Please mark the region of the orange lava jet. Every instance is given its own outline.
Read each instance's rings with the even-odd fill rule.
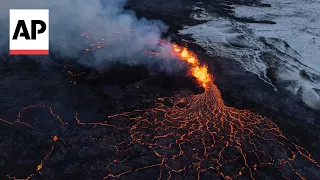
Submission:
[[[172,47],[175,53],[174,52],[174,56],[175,56],[182,60],[187,62],[190,66],[191,64],[191,69],[190,69],[192,76],[194,76],[201,85],[205,88],[207,87],[208,83],[212,80],[212,76],[208,73],[208,69],[206,65],[199,66],[201,65],[198,64],[200,64],[198,59],[197,56],[187,49],[188,48],[182,47],[177,46],[179,45],[173,44]]]
[[[206,65],[200,65],[200,63],[196,55],[190,51],[185,47],[178,46],[177,44],[173,44],[169,42],[164,40],[160,40],[157,44],[162,45],[169,45],[173,52],[173,56],[186,62],[191,66],[190,70],[190,74],[196,78],[200,85],[201,85],[205,88],[206,88],[209,82],[213,79],[211,75],[208,73],[208,69]],[[92,31],[89,31],[80,35],[87,39],[89,36],[102,36],[98,42],[94,42],[90,41],[88,42],[89,44],[87,48],[86,47],[86,52],[96,51],[98,49],[102,47],[107,48],[108,46],[107,39],[104,37],[109,37],[107,38],[114,37],[112,38],[118,37],[117,35],[121,34],[125,35],[127,34],[131,34],[135,31],[131,30],[129,30],[118,34],[112,33],[96,33]],[[144,52],[155,56],[160,56],[161,54],[160,52],[156,52],[144,50],[146,51]],[[75,74],[70,71],[67,72],[72,76],[78,76],[82,74]],[[119,45],[119,48],[121,48],[121,45]]]

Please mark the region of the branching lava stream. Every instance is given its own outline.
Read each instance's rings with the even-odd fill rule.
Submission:
[[[168,179],[174,174],[178,177],[182,177],[194,170],[197,174],[197,179],[203,177],[211,179],[221,177],[225,179],[238,179],[242,176],[252,179],[259,178],[259,169],[272,168],[274,173],[280,173],[284,179],[304,179],[307,174],[300,169],[303,167],[296,167],[295,161],[308,161],[316,167],[314,168],[320,168],[319,164],[311,158],[311,156],[306,150],[299,146],[290,142],[283,134],[277,125],[267,118],[246,110],[238,110],[234,108],[225,106],[219,90],[213,83],[206,66],[200,67],[197,57],[185,48],[181,48],[173,44],[174,55],[187,62],[192,66],[190,72],[206,90],[203,94],[188,96],[190,97],[177,97],[172,100],[174,104],[173,107],[168,107],[163,104],[160,97],[157,103],[157,107],[144,113],[137,117],[129,119],[138,123],[130,129],[131,139],[133,140],[129,143],[137,143],[145,145],[152,149],[155,155],[161,159],[161,163],[154,166],[161,166],[159,178],[160,180],[163,172],[168,172]],[[111,168],[108,168],[109,173],[105,178],[114,177],[119,177],[133,170],[114,175]],[[125,113],[114,116],[123,116],[130,117],[130,113]]]

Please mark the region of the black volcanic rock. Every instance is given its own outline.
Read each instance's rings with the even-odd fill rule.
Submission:
[[[112,86],[106,85],[108,86],[104,86],[103,90],[105,94],[106,94],[111,97],[116,99],[120,99],[122,98],[124,93],[122,89],[120,87],[116,86]]]

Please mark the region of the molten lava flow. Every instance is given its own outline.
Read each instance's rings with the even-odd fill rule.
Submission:
[[[225,179],[238,179],[242,177],[253,179],[265,177],[260,175],[259,171],[265,169],[270,169],[269,177],[273,177],[274,174],[280,174],[281,178],[290,179],[305,179],[309,173],[300,170],[305,165],[298,165],[298,161],[302,159],[306,160],[315,169],[319,169],[320,166],[305,149],[289,141],[283,134],[277,125],[267,118],[249,111],[243,110],[239,110],[225,106],[218,89],[212,82],[212,77],[208,72],[207,66],[201,66],[196,56],[186,48],[176,45],[172,45],[173,55],[186,62],[191,66],[190,72],[206,90],[204,94],[187,96],[187,97],[177,97],[171,101],[175,105],[170,108],[166,107],[160,97],[157,103],[158,106],[146,112],[142,112],[140,116],[131,119],[131,113],[137,113],[136,111],[110,116],[111,118],[124,116],[137,123],[130,129],[131,139],[128,145],[137,143],[148,146],[159,159],[159,163],[115,174],[115,170],[109,167],[115,163],[123,163],[127,160],[112,162],[108,168],[108,174],[105,179],[118,177],[149,168],[160,167],[158,179],[184,178],[208,178],[212,179],[221,177]]]
[[[213,83],[213,78],[208,72],[207,66],[201,65],[197,57],[186,48],[175,45],[171,45],[174,57],[182,60],[190,65],[190,72],[206,90],[203,94],[193,95],[189,93],[179,93],[174,97],[158,98],[155,102],[155,108],[138,110],[111,115],[106,120],[91,122],[82,122],[79,117],[80,112],[76,111],[74,118],[75,123],[67,123],[59,116],[53,113],[53,108],[46,106],[29,106],[24,108],[19,112],[16,120],[12,122],[0,118],[0,122],[10,125],[16,125],[20,124],[31,130],[37,128],[37,123],[24,122],[20,115],[25,111],[33,109],[44,108],[55,120],[57,127],[61,129],[59,136],[53,134],[50,138],[52,142],[52,148],[35,167],[35,171],[25,179],[29,180],[33,177],[44,178],[49,159],[61,150],[60,155],[62,154],[73,159],[78,152],[71,151],[76,147],[86,143],[91,144],[96,143],[93,147],[112,149],[116,155],[112,156],[112,151],[107,153],[107,158],[102,158],[98,160],[102,168],[86,167],[91,170],[104,168],[102,179],[109,179],[118,178],[123,179],[140,178],[138,172],[143,174],[142,179],[147,176],[143,173],[152,172],[153,177],[147,177],[151,179],[247,179],[304,179],[316,177],[315,172],[319,171],[320,165],[313,159],[308,151],[289,140],[272,120],[262,116],[246,110],[239,110],[225,105],[219,90]],[[144,153],[156,160],[152,162],[142,158]],[[83,75],[77,74],[67,71],[70,77]],[[8,179],[18,179],[7,175]],[[82,137],[74,137],[72,133]],[[169,44],[164,41],[159,44]],[[99,153],[93,157],[100,157]]]
[[[132,113],[138,112],[129,112],[111,116],[109,118],[122,117],[126,117],[137,123],[130,128],[131,140],[128,144],[139,144],[148,146],[159,159],[159,164],[114,174],[115,169],[108,167],[109,174],[105,178],[105,179],[123,176],[146,168],[160,167],[159,175],[159,179],[177,179],[181,178],[202,179],[213,179],[221,177],[225,179],[237,179],[241,178],[258,179],[265,178],[263,171],[268,170],[270,174],[266,174],[270,177],[278,178],[277,174],[285,179],[304,179],[308,176],[308,172],[299,170],[305,166],[297,162],[304,161],[314,170],[320,168],[320,166],[305,149],[289,141],[283,134],[277,125],[267,118],[245,110],[239,110],[225,106],[218,89],[214,84],[208,84],[205,94],[194,95],[186,97],[177,97],[172,99],[174,105],[171,109],[164,105],[164,99],[159,98],[157,102],[158,106],[146,112],[141,112],[140,116],[134,118],[130,118]],[[117,164],[121,164],[120,160]]]

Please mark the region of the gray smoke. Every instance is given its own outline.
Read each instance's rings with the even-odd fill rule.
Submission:
[[[155,67],[169,72],[175,67],[177,67],[177,62],[164,58],[158,58],[152,57],[143,52],[147,49],[158,49],[156,44],[161,38],[161,34],[167,30],[167,26],[160,21],[156,20],[138,19],[133,11],[126,11],[122,8],[125,6],[126,0],[40,0],[6,0],[6,2],[2,2],[0,8],[0,25],[1,29],[0,38],[0,50],[3,54],[8,52],[9,30],[9,9],[29,8],[34,9],[40,8],[49,9],[50,19],[50,50],[62,57],[77,57],[81,63],[96,66],[107,65],[111,62],[118,61],[131,65],[138,64],[143,64],[151,68]],[[95,42],[99,41],[102,37],[109,46],[101,51],[96,51],[89,55],[83,55],[79,56],[79,52],[85,49],[90,41]],[[104,33],[107,35],[94,35],[90,34],[86,40],[80,34],[91,30],[100,33]],[[168,54],[166,48],[162,47],[162,54]]]

